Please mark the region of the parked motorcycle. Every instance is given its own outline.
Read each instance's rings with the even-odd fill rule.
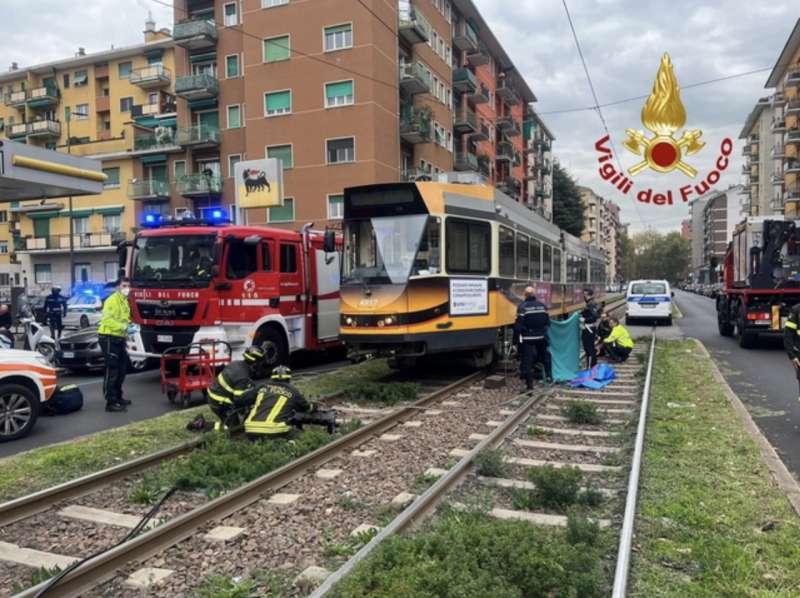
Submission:
[[[56,345],[55,340],[45,332],[45,327],[34,319],[29,317],[19,319],[24,327],[24,349],[37,351],[49,360],[53,359],[55,353]]]

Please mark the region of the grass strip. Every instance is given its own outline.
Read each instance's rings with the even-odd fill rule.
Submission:
[[[745,430],[721,388],[713,382],[711,362],[693,341],[658,341],[645,450],[629,594],[636,597],[673,596],[800,596],[800,522],[760,457],[757,447]]]
[[[36,449],[0,460],[0,501],[8,500],[64,482],[168,447],[177,445],[195,437],[197,433],[187,432],[184,425],[198,414],[204,414],[208,419],[213,417],[208,409],[203,406],[171,413],[143,421]],[[373,360],[306,379],[298,379],[296,385],[309,399],[315,399],[354,387],[361,383],[379,380],[391,371],[385,360]],[[160,396],[132,398],[139,400],[167,400]],[[66,417],[87,417],[79,412]]]

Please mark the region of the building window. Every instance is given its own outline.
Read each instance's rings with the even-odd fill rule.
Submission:
[[[293,198],[285,198],[283,206],[278,206],[269,208],[269,213],[268,220],[270,223],[285,222],[290,222],[294,221],[294,207]]]
[[[327,148],[327,162],[330,164],[355,162],[355,154],[354,147],[355,139],[351,137],[349,138],[327,140],[326,144]]]
[[[327,202],[327,215],[328,219],[334,220],[343,218],[344,195],[340,194],[336,194],[334,195],[328,195]]]
[[[229,129],[241,128],[241,107],[238,105],[227,106],[227,125]]]
[[[175,180],[179,180],[186,176],[186,161],[182,160],[180,161],[175,161],[173,166],[174,170],[174,176]]]
[[[66,74],[63,74],[63,87],[66,89],[70,87],[70,77],[68,73],[64,73]]]
[[[343,49],[352,48],[353,43],[352,28],[352,24],[344,24],[325,28],[324,33],[324,41],[325,51],[329,52]]]
[[[76,87],[86,86],[88,83],[88,75],[86,70],[81,70],[75,71],[73,81],[73,85]]]
[[[224,5],[224,26],[228,27],[237,25],[238,23],[237,7],[236,3],[229,3]]]
[[[104,261],[104,266],[105,282],[113,282],[117,280],[118,276],[118,263],[115,261]]]
[[[121,228],[121,214],[104,214],[103,217],[103,230],[110,233],[113,232],[119,232]]]
[[[241,161],[241,155],[239,154],[228,155],[228,177],[234,177],[235,167],[236,164]]]
[[[290,59],[290,39],[288,35],[283,36],[267,39],[264,40],[263,55],[263,61],[267,63],[282,61]]]
[[[4,241],[0,241],[0,255],[6,255],[9,253],[8,248],[8,241],[2,240]]]
[[[0,223],[4,223],[8,221],[8,212],[5,210],[0,210]]]
[[[262,8],[267,9],[265,8],[270,8],[288,4],[290,0],[262,0],[261,3]]]
[[[6,273],[0,273],[0,286],[10,286],[11,279],[10,274]],[[0,242],[0,254],[2,254],[2,249],[4,243],[6,244],[6,252],[7,250],[7,243],[8,242]]]
[[[51,264],[34,264],[34,279],[37,284],[44,284],[52,282]]]
[[[112,168],[103,168],[102,170],[107,178],[103,184],[104,188],[118,188],[120,185],[120,167],[114,167]]]
[[[329,83],[325,83],[325,103],[326,107],[334,107],[354,104],[354,84],[353,80]]]
[[[87,234],[90,232],[89,221],[89,217],[73,217],[72,221],[73,231],[74,234]]]
[[[129,62],[122,62],[118,64],[118,75],[120,79],[129,79],[132,71],[132,62],[128,61]]]
[[[84,120],[88,119],[89,113],[88,115],[89,109],[88,104],[78,104],[75,108],[75,114],[76,120]]]
[[[133,104],[133,97],[124,97],[120,99],[120,111],[124,113],[131,111]]]
[[[239,56],[235,54],[226,57],[226,78],[234,78],[239,77]]]
[[[277,92],[265,93],[265,116],[276,116],[291,113],[291,91],[289,90]]]
[[[273,158],[282,160],[283,168],[284,170],[293,168],[293,150],[292,145],[280,145],[276,146],[270,146],[266,148],[266,158]]]

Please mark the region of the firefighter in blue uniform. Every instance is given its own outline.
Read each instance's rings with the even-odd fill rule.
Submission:
[[[518,307],[514,331],[520,346],[520,373],[526,384],[528,391],[533,389],[533,369],[536,362],[540,360],[545,364],[546,376],[551,377],[549,362],[547,334],[550,321],[546,306],[536,299],[534,287],[526,287],[525,292],[525,299]]]

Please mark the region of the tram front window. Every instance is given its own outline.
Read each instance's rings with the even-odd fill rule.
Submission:
[[[415,262],[428,217],[423,215],[396,217],[383,217],[351,222],[346,225],[346,255],[343,282],[367,284],[404,284],[408,279],[413,268],[417,269]]]

